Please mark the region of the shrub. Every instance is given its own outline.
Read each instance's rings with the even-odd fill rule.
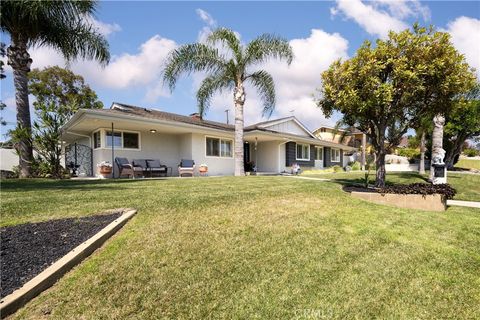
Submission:
[[[403,149],[398,149],[398,155],[401,156],[407,157],[409,159],[419,159],[420,157],[420,152],[418,149],[408,148],[401,148]]]
[[[348,163],[348,166],[351,167],[352,172],[353,171],[357,171],[361,169],[361,165],[360,162],[356,161],[353,161]]]
[[[479,151],[475,149],[471,148],[467,148],[463,150],[464,155],[466,155],[468,157],[474,157],[478,155],[479,155]]]
[[[342,172],[343,170],[343,168],[341,167],[342,166],[336,165],[332,167],[334,172]]]
[[[409,185],[399,184],[384,187],[378,190],[380,193],[409,194],[418,194],[425,195],[440,194],[444,195],[448,199],[452,199],[456,193],[456,190],[448,184],[438,184],[438,185],[423,183],[414,183]]]

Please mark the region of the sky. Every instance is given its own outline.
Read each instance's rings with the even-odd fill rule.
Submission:
[[[94,19],[89,21],[108,39],[112,61],[104,68],[94,61],[78,61],[67,63],[60,54],[47,47],[29,48],[33,61],[32,68],[42,68],[53,65],[67,67],[84,77],[87,84],[96,91],[105,108],[109,108],[113,101],[187,115],[197,111],[195,94],[204,76],[200,73],[182,77],[172,93],[163,84],[161,74],[165,59],[172,50],[184,44],[204,41],[209,32],[218,27],[227,27],[238,33],[244,45],[264,33],[273,33],[288,40],[293,49],[295,57],[290,67],[283,61],[272,60],[254,69],[266,69],[274,78],[276,90],[276,108],[270,119],[294,115],[311,130],[323,125],[334,125],[340,115],[326,119],[314,101],[321,83],[321,74],[334,60],[351,58],[364,41],[387,37],[389,30],[398,31],[411,27],[415,21],[423,25],[433,25],[440,30],[450,32],[453,45],[463,54],[470,65],[478,70],[476,75],[480,77],[480,1],[434,1],[376,0],[372,1],[353,0],[292,2],[291,1],[241,2],[197,1],[193,2],[137,1],[101,1]],[[15,125],[15,94],[11,69],[6,67],[7,78],[1,81],[1,99],[8,106],[1,114],[9,124],[2,129],[1,141],[5,139],[4,133]],[[233,115],[233,99],[230,91],[215,96],[205,118],[226,123],[225,110],[229,110],[231,123]],[[253,88],[246,85],[245,121],[247,125],[263,120],[261,100]],[[8,36],[2,34],[2,42],[9,44]]]

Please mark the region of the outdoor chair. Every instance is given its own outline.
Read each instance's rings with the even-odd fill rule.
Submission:
[[[166,177],[168,172],[168,170],[167,166],[161,164],[159,160],[147,160],[148,171],[150,172],[150,176],[152,176],[155,174],[159,176],[163,176]]]
[[[129,163],[128,159],[126,158],[116,157],[115,160],[115,162],[118,168],[120,177],[124,175],[126,175],[133,178],[135,177],[135,169],[133,165]]]
[[[134,170],[138,172],[141,172],[144,177],[149,171],[148,170],[147,160],[145,159],[133,159],[132,162]]]
[[[178,168],[180,178],[181,177],[185,175],[193,177],[194,175],[195,164],[194,160],[192,160],[182,159]]]

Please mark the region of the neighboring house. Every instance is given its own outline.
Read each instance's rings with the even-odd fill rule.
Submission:
[[[313,134],[320,139],[327,141],[333,141],[331,142],[341,143],[345,145],[357,148],[360,148],[362,144],[363,132],[355,128],[347,130],[326,126],[322,126],[313,131]],[[343,141],[341,140],[343,136]]]
[[[174,176],[178,174],[177,167],[181,159],[193,159],[197,165],[204,164],[208,165],[210,175],[234,175],[234,126],[228,124],[201,119],[198,114],[186,116],[118,103],[113,103],[110,109],[81,109],[72,117],[62,129],[62,137],[67,145],[67,163],[75,157],[82,159],[80,170],[89,175],[95,174],[97,164],[103,161],[111,162],[116,157],[125,157],[129,160],[138,159],[159,159],[162,164],[172,167]],[[244,138],[245,163],[254,161],[258,172],[280,173],[289,172],[293,163],[298,163],[303,169],[327,167],[337,165],[343,166],[343,152],[356,150],[355,148],[328,141],[320,140],[294,117],[285,118],[268,121],[245,127]],[[114,174],[118,175],[117,167]]]

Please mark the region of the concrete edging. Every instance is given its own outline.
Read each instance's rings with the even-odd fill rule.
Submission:
[[[0,302],[0,317],[3,318],[13,313],[43,291],[51,286],[67,272],[76,265],[91,254],[97,249],[109,238],[114,234],[132,217],[138,212],[134,209],[124,209],[123,214],[118,218],[105,227],[96,234],[76,247],[39,274],[9,295],[3,298]]]

